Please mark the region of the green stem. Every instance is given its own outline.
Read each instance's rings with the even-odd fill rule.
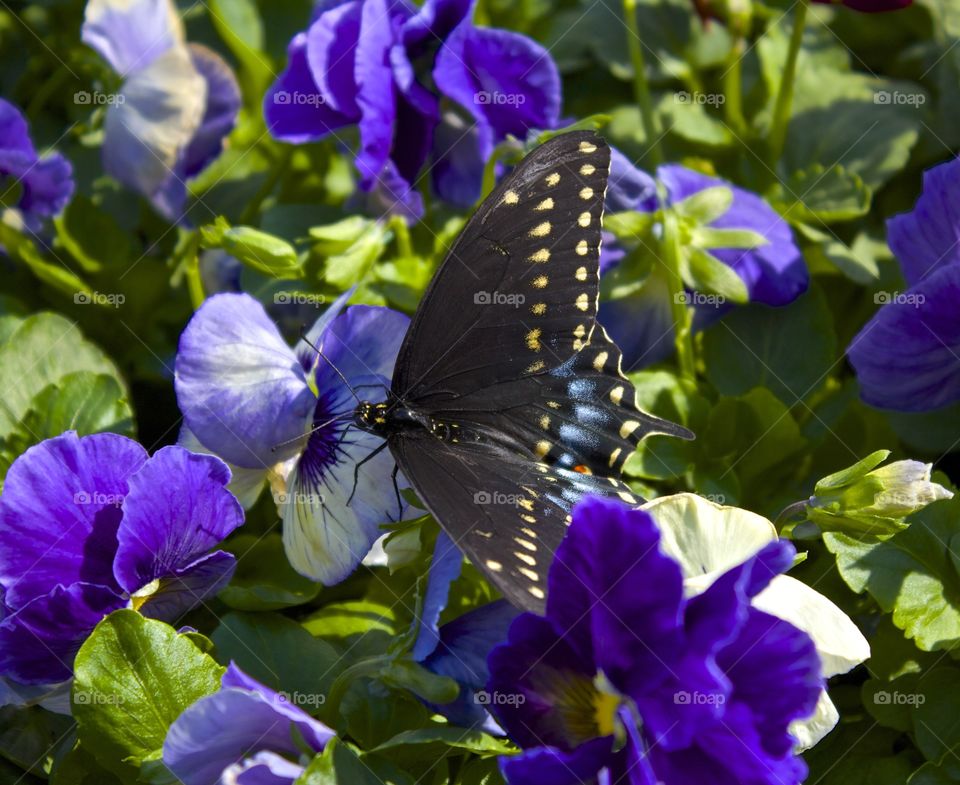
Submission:
[[[245,225],[251,225],[255,223],[263,203],[271,194],[280,180],[286,173],[289,167],[294,150],[293,145],[283,145],[283,150],[278,160],[271,170],[270,174],[247,205],[240,217],[239,223]]]
[[[326,705],[327,716],[338,717],[340,703],[352,683],[358,678],[375,675],[392,662],[394,658],[390,655],[378,655],[361,660],[348,667],[338,675],[331,686]]]
[[[200,235],[195,232],[187,241],[183,257],[183,262],[188,291],[190,296],[192,306],[195,311],[205,302],[205,294],[199,267],[199,253]]]
[[[392,215],[389,221],[389,225],[394,234],[397,243],[397,247],[400,257],[407,258],[414,256],[413,249],[409,229],[405,220],[402,216],[396,215]]]
[[[634,73],[634,88],[635,98],[639,106],[645,134],[649,148],[650,157],[653,168],[664,162],[660,142],[661,131],[658,118],[654,110],[650,87],[646,73],[645,59],[643,53],[637,18],[637,0],[623,0],[623,8],[625,20],[628,31],[627,42]]]
[[[734,42],[723,78],[723,84],[725,101],[724,110],[727,123],[733,128],[736,134],[741,135],[747,131],[747,124],[743,114],[742,99],[742,60],[745,47],[745,39],[738,34]]]
[[[774,523],[775,528],[778,532],[782,532],[790,520],[801,516],[805,517],[805,511],[811,501],[808,499],[796,502],[789,505],[781,511]]]
[[[667,207],[663,211],[663,261],[667,268],[667,275],[671,314],[674,326],[676,352],[681,373],[685,378],[694,379],[696,374],[695,356],[691,326],[692,320],[691,310],[686,303],[685,289],[680,270],[680,263],[682,251],[676,215]]]
[[[792,108],[797,61],[801,49],[805,27],[809,0],[800,0],[795,12],[787,57],[783,70],[775,105],[769,140],[769,162],[771,169],[775,169],[783,152]]]

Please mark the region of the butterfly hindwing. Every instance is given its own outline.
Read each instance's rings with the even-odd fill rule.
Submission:
[[[574,132],[555,137],[532,152],[500,183],[472,216],[429,285],[400,351],[392,388],[398,398],[418,401],[427,406],[496,383],[548,370],[563,363],[587,342],[595,322],[598,295],[600,230],[610,156],[608,145],[594,132]]]

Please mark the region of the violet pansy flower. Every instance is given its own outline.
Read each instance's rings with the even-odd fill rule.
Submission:
[[[672,785],[799,785],[807,769],[794,750],[797,741],[789,730],[792,723],[813,715],[823,683],[819,658],[811,638],[791,624],[752,607],[751,599],[792,562],[793,548],[785,542],[770,542],[746,562],[728,570],[697,596],[685,597],[682,568],[661,550],[659,530],[648,513],[595,497],[580,503],[573,512],[573,522],[550,568],[546,616],[523,614],[511,626],[508,642],[490,655],[492,705],[504,729],[525,751],[500,763],[510,784],[562,785],[592,780]]]
[[[186,785],[212,785],[216,783],[242,783],[246,785],[281,785],[294,782],[304,771],[303,763],[322,750],[335,735],[332,730],[297,707],[286,698],[248,676],[232,663],[222,677],[220,690],[190,705],[171,725],[163,746],[163,762],[180,782]]]
[[[221,152],[224,140],[234,126],[240,105],[240,91],[231,69],[219,55],[205,47],[185,42],[183,27],[172,0],[88,0],[81,35],[84,42],[97,51],[123,81],[106,112],[102,153],[105,171],[125,185],[145,196],[162,215],[173,221],[181,220],[186,199],[186,181],[196,176]]]
[[[908,287],[907,291],[880,293],[877,299],[884,304],[851,342],[846,353],[857,374],[863,399],[873,406],[907,412],[929,411],[957,402],[960,398],[960,294],[960,217],[955,210],[959,195],[960,159],[954,159],[924,172],[922,193],[912,212],[889,219],[887,224],[888,242],[899,262]]]
[[[509,31],[475,27],[472,21],[473,3],[468,0],[427,0],[420,9],[405,0],[347,0],[319,5],[309,29],[295,36],[288,48],[288,66],[264,98],[264,111],[268,127],[275,138],[292,143],[316,141],[349,126],[358,126],[360,142],[356,160],[361,189],[380,205],[416,217],[423,209],[415,184],[425,165],[430,165],[434,189],[442,199],[459,206],[469,206],[479,197],[483,168],[496,143],[510,133],[524,138],[530,129],[555,127],[559,119],[561,86],[556,66],[544,48],[522,35]]]
[[[710,229],[751,231],[763,238],[763,244],[752,248],[712,248],[710,254],[733,269],[745,284],[750,301],[772,306],[788,305],[807,289],[810,276],[788,223],[759,196],[720,179],[677,165],[660,166],[655,175],[666,193],[668,204],[673,205],[711,188],[726,187],[733,195],[728,208],[708,224]],[[625,367],[638,368],[666,358],[673,350],[673,322],[668,299],[659,269],[655,268],[644,287],[636,294],[601,304],[599,319],[623,351]],[[613,151],[606,209],[611,213],[628,210],[654,213],[660,206],[655,180],[635,167],[619,151]],[[612,237],[607,235],[601,254],[601,274],[611,270],[624,255]],[[723,313],[722,309],[708,306],[696,309],[693,328],[701,330]]]
[[[72,165],[58,152],[40,159],[30,137],[28,125],[22,113],[12,104],[0,98],[0,205],[10,205],[15,212],[14,221],[30,231],[39,231],[43,220],[59,213],[69,201],[73,193]],[[0,207],[0,220],[4,219],[4,211]]]
[[[342,310],[347,294],[334,303],[315,324],[296,351],[288,345],[259,302],[248,295],[227,293],[211,297],[197,310],[181,336],[176,363],[176,392],[186,427],[181,442],[219,456],[232,467],[243,485],[234,489],[246,504],[252,504],[266,481],[270,481],[283,521],[283,537],[288,559],[301,574],[329,585],[346,578],[356,567],[382,533],[379,525],[398,518],[404,509],[391,478],[395,463],[386,449],[360,467],[354,490],[354,467],[384,445],[382,439],[354,428],[351,417],[357,403],[350,388],[371,402],[383,400],[390,383],[394,362],[410,319],[404,315],[385,307],[355,306]]]
[[[138,442],[110,432],[79,437],[71,431],[27,449],[10,467],[0,499],[0,578],[7,614],[0,624],[0,675],[24,684],[47,684],[69,678],[75,653],[103,615],[122,607],[133,607],[145,615],[170,621],[217,592],[231,577],[236,562],[233,554],[210,550],[243,522],[243,510],[226,487],[231,474],[222,461],[174,446],[162,448],[151,457]]]

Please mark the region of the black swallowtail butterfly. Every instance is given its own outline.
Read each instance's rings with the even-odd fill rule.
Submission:
[[[528,154],[473,214],[428,287],[401,346],[387,402],[359,404],[355,425],[384,437],[400,469],[447,533],[514,605],[536,612],[544,608],[547,570],[569,523],[571,507],[586,494],[615,495],[631,503],[639,501],[620,477],[623,463],[643,436],[656,433],[692,438],[688,430],[637,410],[634,388],[620,370],[621,353],[597,321],[602,211],[610,160],[609,146],[594,132],[571,132],[555,137]]]

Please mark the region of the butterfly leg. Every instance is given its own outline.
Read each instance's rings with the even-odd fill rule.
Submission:
[[[389,444],[385,441],[362,460],[355,464],[354,471],[353,487],[352,488],[351,493],[346,503],[348,507],[355,494],[357,488],[360,468],[366,463],[375,457],[385,449]]]
[[[398,506],[398,510],[397,521],[401,520],[402,516],[402,501],[397,478],[399,470],[399,464],[395,462],[391,477]]]

